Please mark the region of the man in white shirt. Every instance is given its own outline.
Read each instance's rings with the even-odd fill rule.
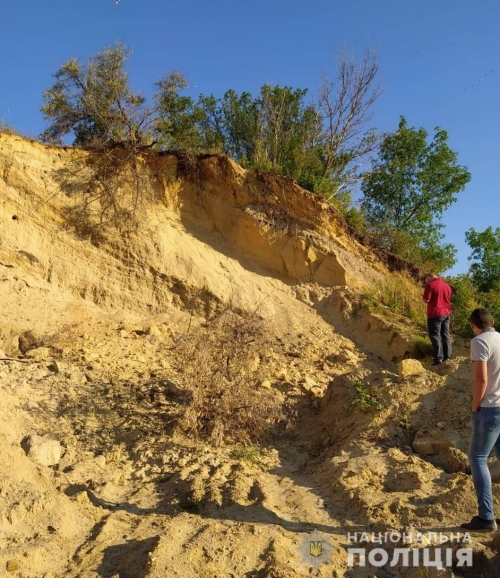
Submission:
[[[500,460],[500,334],[494,330],[494,320],[489,312],[485,309],[475,309],[472,313],[470,319],[472,329],[476,336],[471,341],[471,359],[474,364],[474,374],[471,422],[472,430],[469,451],[469,459],[473,481],[478,501],[478,516],[474,516],[470,522],[461,525],[462,528],[469,530],[485,530],[492,531],[497,529],[493,507],[491,476],[487,464],[487,458],[494,447],[496,455]]]

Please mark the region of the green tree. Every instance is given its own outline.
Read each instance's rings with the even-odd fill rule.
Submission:
[[[314,142],[319,132],[320,117],[312,104],[306,102],[307,90],[287,87],[263,85],[257,98],[246,92],[239,94],[232,90],[227,91],[222,98],[200,96],[196,107],[197,115],[196,123],[199,128],[201,141],[208,150],[218,150],[234,158],[244,166],[273,171],[292,178],[304,186],[314,184],[314,176],[322,173],[321,161],[318,154],[313,151]]]
[[[189,86],[186,78],[180,72],[172,72],[155,83],[156,91],[154,96],[155,102],[153,121],[154,131],[157,144],[166,149],[188,150],[195,153],[201,152],[203,145],[197,123],[200,118],[200,112],[195,106],[191,97],[181,94]]]
[[[478,232],[473,228],[469,229],[465,234],[466,240],[472,252],[468,259],[473,262],[470,267],[470,274],[477,289],[481,292],[489,292],[493,290],[500,290],[500,227],[494,229],[490,226],[482,232]]]
[[[489,310],[496,322],[497,329],[500,329],[500,288],[494,289],[486,293],[480,294],[480,296],[483,302],[485,307]]]
[[[74,58],[64,63],[55,74],[56,83],[44,93],[43,115],[50,124],[42,135],[43,141],[60,144],[70,135],[74,136],[73,144],[78,146],[100,148],[112,144],[127,144],[130,150],[152,145],[196,148],[197,144],[193,104],[190,98],[180,95],[181,91],[187,88],[187,81],[180,73],[174,72],[166,76],[155,84],[156,91],[151,103],[145,96],[131,90],[125,65],[131,51],[120,42],[113,47],[107,48],[83,63]]]
[[[239,161],[243,166],[255,166],[255,161],[259,147],[259,122],[260,108],[259,103],[249,92],[243,92],[240,96],[232,88],[225,93],[220,102],[220,113],[223,120],[222,129],[222,133],[224,136],[224,153]]]
[[[111,48],[107,48],[83,64],[74,58],[64,63],[55,74],[56,83],[44,93],[45,103],[42,107],[45,119],[51,123],[42,135],[43,140],[60,144],[67,135],[74,134],[74,145],[87,146],[98,143],[129,140],[134,141],[147,141],[151,134],[145,127],[151,114],[145,105],[145,97],[131,90],[128,83],[128,77],[124,69],[125,62],[131,52],[123,45],[119,43]]]
[[[443,237],[441,219],[443,213],[456,199],[456,194],[463,190],[471,177],[467,168],[457,164],[457,153],[450,149],[447,143],[448,137],[447,132],[437,126],[432,142],[427,142],[428,133],[422,128],[408,127],[405,117],[401,117],[398,130],[384,138],[377,157],[374,161],[372,170],[363,181],[363,209],[371,231],[378,237],[382,245],[406,258],[422,263],[432,262],[438,270],[443,270],[455,263],[453,246],[441,244]]]
[[[302,178],[307,176],[312,159],[314,163],[314,156],[309,154],[319,133],[319,117],[313,105],[306,102],[307,90],[276,86],[264,85],[261,89],[260,97],[258,101],[260,110],[259,125],[261,136],[262,149],[260,153],[273,171],[286,175],[302,184]]]
[[[219,100],[213,95],[206,96],[200,95],[198,101],[195,106],[195,112],[197,119],[197,124],[200,135],[201,146],[204,151],[212,153],[225,153],[225,147],[226,137],[224,133],[224,119]]]

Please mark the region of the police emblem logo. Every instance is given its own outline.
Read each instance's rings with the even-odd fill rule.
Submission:
[[[329,563],[331,555],[336,549],[330,545],[330,536],[319,532],[316,529],[312,534],[303,536],[301,545],[298,549],[302,556],[302,561],[303,563],[316,568],[322,564]]]
[[[309,551],[311,556],[316,558],[321,556],[323,551],[322,547],[323,543],[322,541],[318,541],[314,540],[309,542],[309,547],[310,545]]]

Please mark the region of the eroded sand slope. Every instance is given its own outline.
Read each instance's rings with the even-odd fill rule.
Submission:
[[[470,376],[466,350],[457,349],[457,358],[439,373],[423,370],[400,380],[394,360],[402,358],[411,346],[413,327],[356,306],[356,291],[382,283],[391,274],[380,260],[349,236],[332,208],[283,179],[247,172],[228,160],[215,157],[200,160],[195,178],[183,175],[176,157],[159,157],[159,168],[146,163],[143,170],[153,200],[141,208],[141,225],[132,234],[120,235],[109,228],[98,243],[79,237],[65,220],[66,209],[77,201],[78,176],[67,177],[78,151],[48,148],[10,135],[0,135],[0,265],[2,302],[0,392],[0,574],[27,577],[227,577],[364,576],[453,576],[452,569],[395,568],[349,568],[347,564],[347,533],[418,529],[448,532],[475,513],[475,499],[466,462]],[[186,401],[177,386],[180,368],[191,360],[177,358],[178,339],[226,309],[236,312],[257,312],[271,329],[262,389],[282,402],[286,418],[261,448],[213,447],[183,434],[175,425]],[[314,570],[302,560],[301,546],[314,529],[325,534],[335,549],[330,561]],[[474,541],[474,576],[497,576],[498,561],[488,537]],[[59,443],[60,456],[42,447],[40,459],[27,455],[20,442],[31,434]],[[370,395],[360,398],[360,384]]]

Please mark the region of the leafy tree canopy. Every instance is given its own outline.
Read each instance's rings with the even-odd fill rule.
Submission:
[[[454,246],[442,244],[441,221],[442,214],[456,199],[456,194],[463,190],[470,179],[469,170],[457,163],[457,153],[450,149],[447,143],[448,137],[447,132],[437,126],[432,142],[427,142],[428,133],[422,128],[408,127],[405,117],[401,117],[398,130],[383,139],[377,158],[373,161],[373,169],[363,181],[363,209],[370,227],[387,248],[420,263],[433,263],[437,269],[443,270],[454,264]]]
[[[473,261],[470,267],[470,273],[477,289],[481,292],[489,292],[493,290],[500,290],[500,227],[494,229],[490,226],[482,232],[478,232],[471,228],[465,234],[467,243],[472,250],[469,260]]]
[[[74,145],[99,148],[119,143],[128,145],[131,151],[148,145],[161,149],[183,149],[195,153],[206,152],[225,153],[247,167],[269,170],[290,177],[306,188],[348,207],[350,201],[349,186],[359,179],[360,163],[370,155],[379,143],[375,133],[366,127],[372,116],[372,107],[381,92],[375,84],[378,67],[376,55],[367,50],[359,63],[345,51],[337,60],[337,75],[332,79],[324,76],[318,100],[310,98],[306,89],[295,89],[291,87],[263,85],[256,96],[230,89],[221,98],[201,95],[196,103],[184,93],[188,86],[186,78],[178,72],[170,73],[155,83],[151,100],[131,89],[125,67],[130,51],[122,44],[118,43],[82,63],[74,58],[64,63],[55,74],[55,83],[44,94],[43,113],[49,124],[42,137],[46,142],[61,143],[72,136]]]
[[[160,119],[167,111],[172,117],[172,123],[182,123],[182,112],[192,105],[178,93],[188,85],[182,74],[177,72],[171,73],[156,84],[156,91],[153,104],[148,104],[145,96],[132,90],[129,85],[128,75],[125,71],[125,63],[131,51],[119,42],[114,47],[104,49],[85,63],[81,63],[75,58],[65,62],[55,74],[56,83],[44,93],[44,104],[42,108],[45,118],[50,124],[41,136],[44,141],[61,144],[68,135],[73,135],[75,145],[100,147],[113,143],[130,143],[136,145],[151,145],[154,135],[159,131],[158,124]],[[162,131],[168,135],[172,130],[170,125]]]

